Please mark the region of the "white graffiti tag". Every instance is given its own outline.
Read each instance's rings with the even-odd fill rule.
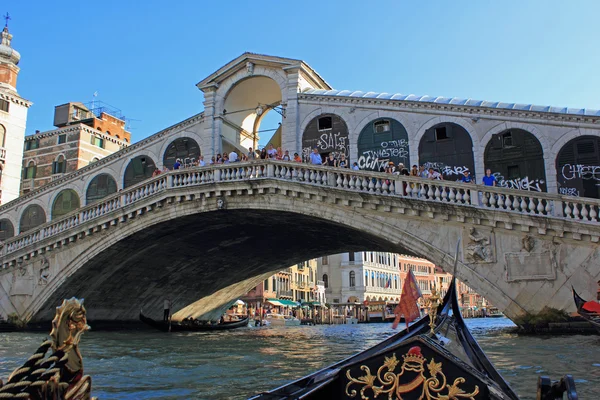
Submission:
[[[384,168],[388,165],[389,161],[388,159],[381,159],[367,155],[368,156],[362,155],[358,160],[358,167],[363,170],[368,170],[379,171]]]
[[[317,143],[317,147],[322,151],[331,151],[336,150],[347,155],[347,137],[338,132],[339,133],[325,133],[320,136]]]
[[[579,197],[579,192],[576,188],[564,187],[560,187],[559,190],[559,194],[564,195],[570,196]]]
[[[501,187],[512,189],[524,190],[542,192],[543,188],[542,187],[546,182],[542,179],[531,179],[527,176],[520,178],[506,179],[498,172],[492,174],[496,177],[497,185]]]
[[[570,164],[564,164],[561,171],[564,179],[569,180],[576,179],[591,180],[598,181],[597,185],[600,185],[600,166],[585,165],[579,164],[574,165]]]

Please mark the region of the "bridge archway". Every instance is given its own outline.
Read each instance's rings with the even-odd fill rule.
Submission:
[[[45,223],[46,221],[46,215],[44,209],[40,205],[36,204],[31,204],[22,212],[20,220],[19,228],[19,232],[22,233],[34,228]]]
[[[558,153],[556,160],[556,170],[559,194],[582,197],[600,198],[600,137],[596,136],[584,135],[575,138],[564,144]]]
[[[117,184],[114,178],[110,174],[104,173],[95,176],[90,182],[87,187],[86,194],[86,204],[91,204],[102,199],[103,198],[117,192]]]
[[[442,122],[428,128],[424,133],[420,140],[419,147],[419,163],[427,168],[432,167],[443,175],[444,180],[456,181],[461,180],[463,170],[470,170],[472,179],[476,179],[472,137],[468,131],[462,126],[452,122]]]
[[[181,164],[191,164],[194,160],[198,160],[201,154],[200,148],[196,140],[188,137],[180,137],[171,142],[164,153],[163,158],[163,165],[169,169],[172,169],[177,159],[181,160]]]
[[[56,197],[53,202],[51,212],[51,219],[59,218],[79,208],[80,206],[80,200],[78,194],[72,189],[65,189],[60,192]]]
[[[391,161],[397,166],[401,163],[410,169],[409,137],[406,129],[401,123],[394,119],[390,118],[378,118],[367,123],[361,131],[357,141],[358,157],[357,161],[358,165],[361,170],[367,170],[380,171],[387,163]]]
[[[14,236],[14,227],[12,223],[9,219],[0,219],[0,242],[5,240]]]
[[[349,149],[349,133],[348,126],[342,117],[336,114],[330,113],[321,114],[313,118],[307,125],[302,136],[302,157],[304,161],[309,162],[310,154],[314,148],[317,148],[323,160],[332,152],[337,158],[344,153],[349,163],[351,163]]]
[[[486,146],[484,154],[484,164],[486,169],[490,168],[496,177],[498,186],[516,189],[540,191],[547,191],[546,175],[545,171],[544,152],[541,143],[534,134],[522,129],[506,129],[491,136],[490,140]]]
[[[260,126],[265,117],[273,112],[283,112],[282,105],[283,101],[281,84],[271,77],[260,75],[253,75],[234,82],[224,97],[222,114],[221,141],[222,152],[230,152],[234,150],[245,155],[250,147],[256,150],[260,136]],[[267,141],[277,147],[281,147],[281,126],[275,130],[263,133],[271,139]],[[277,118],[280,122],[282,118]]]
[[[128,164],[125,170],[123,181],[123,187],[126,188],[142,182],[147,179],[151,177],[155,170],[156,169],[156,165],[152,158],[144,155],[140,155],[132,159]]]

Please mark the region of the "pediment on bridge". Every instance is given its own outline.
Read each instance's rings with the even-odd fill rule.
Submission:
[[[318,73],[302,60],[246,52],[223,66],[213,73],[201,81],[196,86],[201,90],[212,87],[217,88],[226,79],[243,69],[247,70],[250,76],[253,72],[253,68],[258,65],[269,68],[276,69],[298,69],[306,80],[316,89],[322,89],[331,90],[332,88]]]

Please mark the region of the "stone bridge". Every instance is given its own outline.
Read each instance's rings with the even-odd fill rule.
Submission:
[[[600,225],[598,200],[443,181],[426,181],[418,178],[286,162],[262,160],[253,162],[190,168],[161,174],[47,222],[5,241],[1,250],[0,290],[2,314],[16,313],[26,321],[48,321],[61,298],[75,296],[85,298],[90,320],[135,320],[141,308],[151,315],[159,316],[164,298],[172,298],[177,316],[209,316],[280,268],[311,258],[340,252],[372,250],[405,253],[426,258],[450,272],[458,238],[462,239],[457,276],[489,300],[511,318],[549,306],[573,311],[570,289],[573,284],[588,298],[595,294],[595,281],[600,279]],[[19,210],[37,200],[29,198],[27,202],[9,204],[2,216],[14,220]]]

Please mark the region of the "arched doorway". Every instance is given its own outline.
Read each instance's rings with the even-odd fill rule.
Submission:
[[[404,126],[394,119],[386,118],[378,118],[368,123],[362,130],[359,136],[357,144],[358,154],[358,165],[361,170],[381,171],[390,161],[396,165],[403,163],[410,170],[410,165],[408,135]]]
[[[46,221],[46,216],[44,211],[40,205],[32,204],[26,208],[21,216],[19,227],[20,233],[23,233],[45,223]]]
[[[486,146],[484,156],[485,169],[489,168],[496,177],[498,186],[514,189],[541,191],[546,191],[546,179],[542,145],[532,133],[519,129],[510,129],[494,135]]]
[[[471,178],[476,179],[475,175],[473,149],[472,139],[466,129],[459,125],[454,123],[440,123],[428,129],[420,140],[419,147],[419,162],[427,168],[432,167],[443,175],[444,180],[457,181],[462,179],[463,171],[467,168],[471,173]]]
[[[71,189],[68,189],[61,191],[54,201],[51,214],[51,219],[55,219],[67,214],[79,208],[80,206],[80,200],[77,193]]]
[[[0,241],[4,241],[14,236],[14,229],[13,225],[10,220],[6,219],[0,219]]]
[[[86,204],[90,204],[99,200],[109,195],[117,192],[117,185],[115,179],[111,175],[107,174],[101,174],[94,177],[88,186],[86,193]]]
[[[199,159],[200,155],[200,148],[198,144],[193,138],[183,137],[174,140],[167,148],[163,157],[163,165],[171,170],[177,159],[180,159],[182,165],[191,165],[194,161]]]
[[[150,157],[146,156],[138,156],[130,161],[125,171],[123,186],[125,188],[132,186],[141,182],[151,177],[156,167],[155,163]]]
[[[600,137],[586,135],[571,140],[562,147],[557,155],[556,164],[558,189],[560,194],[574,196],[596,198],[600,198]]]
[[[302,138],[302,157],[305,162],[309,161],[310,154],[314,148],[317,148],[319,153],[324,160],[332,152],[337,158],[343,153],[349,161],[349,134],[347,126],[345,122],[340,116],[333,114],[322,114],[312,119],[305,129]]]
[[[223,106],[221,150],[227,153],[234,150],[245,155],[250,147],[256,150],[259,144],[264,145],[271,144],[276,148],[281,146],[281,131],[282,119],[285,113],[280,85],[274,80],[265,76],[253,76],[236,83],[227,94]]]

